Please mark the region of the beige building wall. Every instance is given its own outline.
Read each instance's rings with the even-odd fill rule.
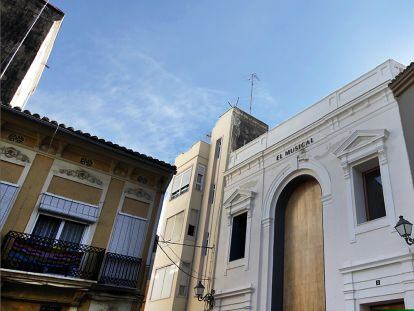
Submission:
[[[167,201],[163,206],[164,212],[160,237],[162,242],[166,222],[168,218],[184,210],[184,219],[181,240],[177,243],[200,246],[207,246],[212,248],[195,247],[165,243],[161,243],[157,250],[149,289],[146,300],[145,311],[166,310],[203,310],[205,303],[197,301],[193,289],[200,279],[206,288],[205,293],[214,289],[214,281],[210,277],[214,275],[215,261],[215,245],[219,234],[217,221],[220,217],[222,196],[224,183],[223,174],[227,165],[229,153],[267,131],[267,125],[238,109],[234,108],[224,113],[217,121],[211,133],[210,144],[199,142],[193,145],[187,152],[183,153],[176,158],[177,175],[192,166],[191,182],[189,191],[172,200]],[[163,299],[152,300],[152,294],[156,270],[169,265],[174,265],[174,274],[170,296]],[[199,219],[195,237],[191,240],[186,233],[188,228],[190,209],[199,210]],[[198,163],[206,166],[202,191],[195,190],[195,181]],[[189,279],[186,297],[178,296],[180,283],[183,277]],[[181,266],[183,262],[191,262],[190,277],[178,269],[175,265]],[[222,142],[218,148],[218,141]]]
[[[127,157],[124,153],[97,146],[93,143],[74,137],[63,131],[57,131],[50,137],[56,129],[44,126],[45,122],[41,123],[27,118],[27,114],[2,105],[2,120],[0,146],[1,221],[0,226],[3,243],[9,231],[15,231],[19,234],[32,234],[40,214],[52,217],[62,225],[62,221],[68,221],[85,226],[79,243],[100,248],[105,255],[98,267],[103,267],[109,252],[126,260],[142,260],[139,268],[133,278],[134,286],[122,287],[118,284],[103,282],[97,275],[90,280],[75,276],[67,277],[51,273],[34,271],[22,266],[4,266],[4,259],[1,268],[2,280],[1,309],[16,308],[23,310],[36,308],[45,303],[58,303],[64,308],[70,305],[72,310],[108,310],[117,305],[123,310],[139,310],[143,298],[149,266],[148,266],[163,196],[175,167],[157,160],[149,161],[141,161],[139,157]],[[73,209],[77,214],[65,213],[61,205],[54,210],[41,205],[41,200],[46,196],[52,197],[56,201],[83,205],[82,209]],[[118,249],[112,239],[118,230],[123,249]],[[143,225],[137,230],[131,225],[132,221],[122,222],[126,218],[140,221]],[[88,209],[96,212],[93,219],[83,217]],[[6,258],[10,246],[2,252],[2,259]],[[106,296],[111,303],[102,302],[102,296]],[[42,238],[59,239],[58,233],[53,237]],[[48,251],[39,249],[38,254]],[[53,288],[62,288],[55,292]],[[34,249],[39,246],[31,245]]]

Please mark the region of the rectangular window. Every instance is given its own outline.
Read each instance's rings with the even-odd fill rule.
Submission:
[[[179,285],[178,294],[180,296],[187,296],[188,290],[188,285],[190,280],[190,276],[189,275],[191,272],[190,267],[190,263],[186,262],[182,262],[181,267],[181,269],[184,271],[180,271],[181,276]]]
[[[366,213],[368,221],[383,217],[386,215],[385,208],[382,183],[380,170],[379,166],[363,173],[364,186],[365,204]]]
[[[216,186],[214,183],[211,188],[210,197],[210,204],[213,204],[215,199],[216,191]]]
[[[18,186],[16,185],[9,184],[5,182],[1,181],[3,182],[0,182],[0,229],[4,223],[5,222],[15,198],[18,190]]]
[[[56,239],[68,242],[77,243],[81,243],[84,232],[86,228],[86,225],[81,223],[75,222],[54,217],[42,214],[40,214],[34,227],[32,234],[53,239]]]
[[[184,211],[181,212],[167,219],[164,233],[164,237],[165,241],[169,241],[174,242],[180,241],[181,237],[181,235],[184,219]]]
[[[206,168],[204,165],[198,165],[197,172],[196,180],[196,184],[195,186],[196,190],[201,191],[202,191],[203,185],[204,183],[204,179]]]
[[[191,179],[191,175],[192,169],[190,168],[185,171],[175,176],[173,182],[171,190],[171,199],[173,199],[188,191]]]
[[[353,167],[353,178],[357,223],[359,224],[386,216],[386,212],[383,191],[381,175],[378,158],[374,158]]]
[[[173,264],[169,266],[157,269],[155,272],[152,291],[151,298],[151,300],[154,300],[166,298],[170,297],[171,293],[171,290],[174,276],[175,268]]]
[[[191,209],[190,212],[189,219],[189,223],[187,233],[188,236],[194,237],[198,221],[198,211],[194,209]]]
[[[221,154],[222,143],[222,139],[221,138],[216,141],[215,155],[217,159],[219,159]]]
[[[230,247],[230,252],[229,261],[232,261],[244,258],[245,254],[246,231],[247,225],[247,212],[233,217],[232,224],[231,240]]]

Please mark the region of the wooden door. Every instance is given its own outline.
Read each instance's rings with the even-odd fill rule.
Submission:
[[[287,203],[285,215],[284,275],[283,290],[283,311],[289,311],[305,310],[320,311],[325,311],[324,259],[323,230],[321,194],[321,188],[316,180],[312,179],[302,182],[292,193]]]

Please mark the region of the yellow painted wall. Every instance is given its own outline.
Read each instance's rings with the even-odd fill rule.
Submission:
[[[6,161],[0,160],[0,180],[12,183],[17,184],[18,181],[23,171],[24,167],[24,166],[19,165],[12,163]]]
[[[47,192],[75,200],[95,205],[98,205],[102,194],[102,190],[91,186],[80,183],[67,179],[57,176],[53,176],[48,188]]]
[[[125,197],[122,208],[122,212],[135,216],[145,218],[147,218],[149,208],[149,204],[141,201],[136,200],[131,198]]]
[[[99,219],[97,225],[93,239],[91,245],[98,247],[106,248],[110,237],[112,227],[113,227],[117,213],[117,209],[121,198],[124,185],[124,181],[112,178],[109,185],[108,189]]]
[[[3,238],[5,233],[12,230],[17,231],[24,232],[30,217],[35,207],[36,203],[53,162],[53,159],[39,154],[37,154],[34,159],[27,176],[19,192],[15,202],[12,208],[1,233]]]

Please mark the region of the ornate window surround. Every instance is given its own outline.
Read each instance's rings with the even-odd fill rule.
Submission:
[[[99,219],[108,189],[111,177],[105,174],[89,168],[85,169],[81,164],[77,165],[59,159],[55,159],[43,186],[41,192],[42,193],[46,193],[49,186],[52,180],[53,176],[58,176],[82,184],[88,185],[103,190],[98,204],[99,210],[97,219]],[[33,211],[29,221],[24,232],[30,232],[33,230],[39,211],[39,206],[42,195],[40,195],[36,204],[36,207]],[[94,222],[89,226],[87,231],[85,231],[84,241],[85,245],[91,242],[96,228],[97,222]]]
[[[348,217],[349,236],[351,244],[356,242],[356,236],[379,228],[390,226],[392,232],[393,227],[396,222],[395,211],[390,178],[388,161],[386,151],[385,141],[389,135],[388,131],[383,128],[378,130],[356,130],[344,140],[334,152],[341,162],[342,169],[343,169],[346,186],[346,195],[349,208],[347,211]],[[355,166],[373,158],[378,158],[383,186],[383,192],[386,209],[386,216],[381,218],[359,224],[357,223],[356,210],[357,207],[355,195],[355,188],[352,171]]]
[[[227,248],[227,257],[224,275],[227,275],[227,271],[235,268],[244,266],[244,270],[247,271],[249,266],[250,244],[251,237],[252,219],[253,208],[254,204],[254,199],[257,193],[252,191],[243,189],[237,189],[224,201],[223,206],[226,214],[227,220],[228,229]],[[228,260],[230,255],[230,249],[232,229],[232,221],[234,217],[243,213],[247,212],[246,240],[245,249],[245,257],[231,262]]]
[[[7,184],[13,186],[17,188],[15,193],[13,197],[9,203],[7,209],[4,213],[3,217],[3,221],[0,221],[0,229],[2,228],[6,220],[23,184],[29,172],[32,163],[36,155],[36,153],[20,146],[6,142],[2,141],[0,145],[0,160],[7,162],[23,167],[22,172],[16,183],[12,183],[4,181],[2,181],[3,184]]]

